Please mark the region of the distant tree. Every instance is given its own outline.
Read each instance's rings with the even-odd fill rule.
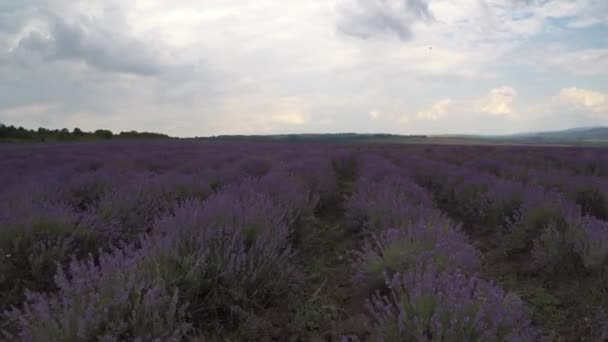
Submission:
[[[94,133],[95,136],[105,139],[110,139],[113,137],[113,133],[109,130],[97,129]]]
[[[6,125],[2,124],[0,124],[0,138],[8,138],[9,130],[9,129]]]
[[[72,137],[71,134],[67,128],[64,128],[59,131],[59,135],[58,136],[59,140],[65,141],[67,140],[71,140]]]
[[[67,141],[87,139],[87,140],[120,138],[121,139],[149,139],[170,138],[168,135],[156,133],[132,131],[125,132],[115,135],[111,130],[99,129],[93,132],[87,132],[76,127],[70,132],[68,128],[58,129],[49,129],[40,127],[36,130],[34,129],[30,130],[23,127],[8,126],[5,124],[0,124],[0,140],[19,141]]]
[[[117,136],[121,138],[136,139],[142,139],[163,138],[169,138],[169,136],[164,134],[145,132],[139,132],[132,130],[133,131],[128,131],[122,132]]]

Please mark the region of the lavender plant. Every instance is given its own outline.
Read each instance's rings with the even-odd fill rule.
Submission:
[[[54,294],[27,292],[27,299],[22,308],[14,308],[3,315],[13,326],[14,331],[4,331],[6,338],[27,341],[135,340],[161,340],[180,339],[188,333],[190,325],[184,322],[184,308],[178,305],[178,292],[164,287],[150,278],[143,277],[137,268],[141,256],[126,248],[107,254],[102,254],[95,262],[92,258],[79,262],[73,259],[66,273],[59,267],[55,279],[59,291]]]
[[[522,301],[512,293],[508,293],[491,283],[475,277],[468,277],[459,272],[440,272],[432,266],[416,268],[404,273],[396,274],[388,283],[391,290],[389,296],[375,295],[367,303],[370,320],[371,340],[378,341],[534,341],[538,334],[532,326],[526,309]]]
[[[354,283],[361,288],[375,290],[383,288],[385,277],[391,277],[397,273],[405,272],[419,264],[433,264],[440,270],[453,270],[457,269],[469,274],[476,272],[480,265],[478,253],[469,243],[466,237],[447,221],[442,224],[437,223],[431,224],[421,221],[396,229],[390,229],[374,234],[364,242],[363,247],[354,253],[354,268],[355,272]]]
[[[104,195],[101,199],[95,214],[99,221],[97,225],[107,236],[111,237],[112,242],[123,241],[132,241],[140,234],[150,230],[155,220],[161,216],[175,205],[168,196],[158,178],[144,174],[132,180],[123,186],[115,189]]]
[[[306,187],[310,192],[319,196],[319,201],[326,203],[335,199],[337,188],[336,178],[334,172],[330,157],[322,155],[315,155],[285,164],[285,168],[289,173],[293,175],[295,181],[303,182]]]
[[[424,220],[432,222],[444,220],[433,205],[426,192],[416,185],[401,178],[387,178],[377,182],[371,182],[361,177],[357,182],[353,193],[346,205],[345,223],[353,231],[380,230],[388,228],[407,226],[413,222]]]
[[[289,232],[282,219],[282,212],[275,207],[270,199],[262,194],[225,191],[211,197],[203,202],[191,201],[176,210],[175,216],[167,216],[156,224],[153,236],[142,241],[142,249],[148,251],[141,269],[153,278],[158,279],[167,287],[177,287],[180,292],[180,302],[189,303],[187,313],[198,325],[200,329],[214,330],[225,324],[237,324],[242,318],[239,313],[259,308],[277,300],[287,291],[297,275],[291,263],[293,254],[289,240]]]
[[[573,237],[574,250],[581,259],[582,263],[587,270],[592,271],[601,271],[603,267],[607,264],[608,258],[608,223],[591,216],[585,216],[582,220],[583,229],[582,229],[577,236]]]
[[[55,204],[34,203],[30,201],[25,201],[5,209],[0,215],[0,294],[0,311],[10,305],[17,304],[22,301],[25,289],[36,291],[50,291],[55,289],[53,279],[56,269],[56,264],[68,261],[72,255],[83,257],[96,250],[100,235],[92,229],[87,218],[74,214],[68,206]]]

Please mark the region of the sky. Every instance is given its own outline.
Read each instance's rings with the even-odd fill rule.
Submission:
[[[608,0],[147,0],[1,0],[0,5],[0,123],[33,128],[38,127],[154,131],[182,137],[227,134],[322,133],[343,132],[413,134],[498,134],[602,125],[608,125]]]

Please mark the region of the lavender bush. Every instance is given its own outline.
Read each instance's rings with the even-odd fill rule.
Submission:
[[[585,268],[590,271],[601,271],[603,267],[607,264],[608,258],[608,223],[591,216],[587,216],[582,219],[583,230],[575,237],[574,244],[574,249],[580,258]]]
[[[0,294],[0,310],[17,303],[22,300],[25,289],[37,291],[50,291],[54,289],[53,278],[56,268],[56,264],[68,261],[73,254],[82,257],[96,250],[100,239],[99,233],[91,229],[90,223],[86,217],[81,217],[72,212],[68,205],[36,203],[29,201],[25,201],[16,205],[4,208],[4,212],[0,213]]]
[[[167,287],[177,287],[180,292],[180,302],[188,303],[188,315],[198,323],[202,329],[215,329],[223,323],[237,322],[241,319],[239,312],[261,307],[282,297],[297,275],[291,263],[292,255],[287,227],[282,220],[282,211],[273,205],[271,199],[260,193],[233,191],[227,189],[203,202],[191,201],[176,210],[175,216],[167,216],[155,225],[154,234],[142,241],[142,248],[147,254],[141,267],[143,272],[160,281]]]
[[[433,264],[440,270],[451,270],[458,269],[470,274],[476,272],[480,265],[477,251],[469,243],[466,237],[447,221],[442,224],[431,224],[422,221],[397,229],[390,229],[374,234],[366,240],[361,250],[355,252],[354,268],[355,272],[354,283],[365,289],[380,289],[384,284],[385,277],[391,277],[397,273],[405,272],[419,264]]]
[[[100,230],[106,230],[106,234],[112,237],[112,241],[132,241],[140,234],[150,230],[155,220],[164,214],[174,205],[158,178],[148,174],[144,174],[132,180],[127,184],[108,193],[102,197],[95,213],[100,222],[98,224]]]
[[[574,245],[584,228],[581,221],[580,207],[570,202],[563,196],[558,193],[549,193],[536,189],[532,189],[526,193],[525,201],[512,220],[507,225],[503,248],[512,255],[522,253],[531,255],[533,263],[527,266],[534,271],[542,271],[551,274],[558,271],[576,271],[579,267],[579,260],[574,251]]]
[[[178,290],[169,290],[150,278],[143,277],[136,267],[141,257],[128,248],[124,250],[115,250],[109,254],[103,254],[95,261],[91,258],[83,262],[72,261],[66,273],[60,267],[54,279],[59,290],[54,294],[28,292],[26,301],[22,309],[14,308],[3,315],[15,326],[17,332],[4,331],[5,336],[10,339],[18,339],[24,341],[138,340],[146,341],[159,339],[164,340],[179,339],[185,336],[191,327],[182,321],[184,313],[183,307],[178,306]]]
[[[406,179],[399,177],[390,177],[377,182],[371,182],[364,178],[360,178],[355,185],[354,192],[346,204],[346,215],[345,220],[348,227],[354,231],[377,230],[388,228],[407,226],[413,222],[424,220],[432,222],[444,220],[434,207],[426,191]]]
[[[372,336],[371,340],[380,341],[534,341],[537,333],[531,326],[527,311],[521,300],[512,293],[508,293],[491,283],[475,277],[468,277],[459,272],[440,272],[431,266],[395,275],[389,282],[391,291],[389,296],[375,295],[368,303]]]

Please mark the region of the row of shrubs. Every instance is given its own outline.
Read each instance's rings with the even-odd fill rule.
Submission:
[[[460,230],[458,226],[445,217],[434,205],[428,193],[420,187],[400,168],[378,154],[361,156],[359,175],[353,194],[347,205],[346,221],[351,230],[362,234],[363,241],[359,250],[353,251],[353,284],[369,298],[366,305],[367,317],[367,335],[355,334],[343,336],[344,341],[370,340],[375,341],[491,341],[514,340],[531,341],[537,337],[537,330],[531,326],[526,307],[516,295],[506,292],[492,282],[482,279],[478,274],[480,266],[479,254]]]
[[[233,330],[251,315],[276,303],[302,279],[292,262],[300,223],[312,215],[318,206],[336,194],[336,187],[330,152],[318,153],[309,150],[304,159],[284,163],[275,159],[240,159],[213,174],[221,178],[204,177],[205,173],[138,172],[134,177],[109,176],[103,169],[78,174],[67,182],[57,182],[27,196],[17,196],[9,191],[2,193],[3,198],[19,199],[3,205],[0,214],[0,247],[2,251],[0,288],[3,308],[9,308],[2,316],[5,323],[0,329],[6,338],[28,341],[133,340],[178,340],[186,338],[215,338]]]
[[[604,221],[608,220],[608,182],[604,176],[593,174],[581,174],[575,169],[564,166],[560,168],[555,167],[550,168],[539,163],[522,163],[517,160],[509,162],[489,156],[482,156],[463,163],[463,166],[494,174],[499,177],[516,181],[527,185],[538,186],[563,193],[566,197],[580,206],[584,215],[591,215]]]
[[[442,209],[466,223],[471,234],[493,233],[500,236],[501,242],[495,255],[501,255],[505,258],[522,257],[533,261],[520,271],[543,275],[548,277],[603,271],[608,263],[608,222],[584,213],[579,205],[563,193],[551,188],[547,189],[536,184],[524,184],[514,180],[503,179],[471,168],[418,158],[405,157],[402,164],[407,164],[419,183],[432,191]]]

